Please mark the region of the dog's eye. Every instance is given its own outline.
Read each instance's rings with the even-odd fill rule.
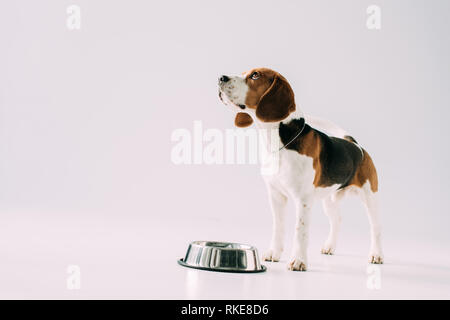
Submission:
[[[260,78],[260,74],[257,72],[253,72],[250,77],[252,80],[256,80]]]

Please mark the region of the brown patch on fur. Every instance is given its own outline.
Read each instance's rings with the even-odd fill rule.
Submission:
[[[265,93],[271,86],[275,77],[276,72],[268,69],[262,68],[257,68],[259,69],[254,69],[246,73],[246,77],[245,80],[248,87],[248,91],[246,97],[245,103],[248,108],[256,109],[262,97]],[[254,72],[258,72],[260,76],[259,79],[255,80],[251,79],[251,76]]]
[[[273,122],[285,119],[289,114],[295,110],[295,101],[293,91],[286,79],[278,73],[270,69],[264,68],[257,68],[259,69],[254,69],[247,73],[246,78],[246,82],[249,89],[248,90],[245,103],[248,108],[256,109],[256,116],[263,121],[268,122]],[[257,71],[259,78],[254,80],[251,76]]]
[[[378,192],[378,179],[376,169],[372,160],[369,154],[363,149],[364,157],[362,162],[358,168],[353,178],[348,185],[353,185],[358,187],[362,187],[367,181],[369,181],[372,192]]]
[[[242,128],[250,126],[253,122],[253,120],[250,115],[246,114],[248,113],[239,112],[236,114],[235,121],[235,125]]]
[[[319,138],[313,130],[309,130],[309,132],[300,139],[298,147],[296,148],[300,154],[305,155],[313,159],[313,167],[315,171],[315,175],[313,183],[315,187],[320,187],[325,186],[323,180],[322,167],[320,161],[320,155],[322,150],[321,146],[321,142]]]

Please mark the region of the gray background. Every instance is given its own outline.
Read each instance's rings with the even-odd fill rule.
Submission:
[[[239,222],[248,227],[242,235],[232,228],[219,234],[223,240],[253,240],[258,231],[268,244],[271,219],[264,185],[256,165],[174,165],[169,157],[172,148],[171,133],[178,128],[193,129],[193,120],[202,120],[204,128],[232,129],[234,116],[217,99],[217,78],[220,74],[239,73],[254,67],[270,67],[282,73],[290,82],[295,92],[297,104],[306,113],[330,119],[349,131],[371,154],[379,172],[382,215],[387,251],[391,240],[399,241],[399,247],[409,246],[410,240],[431,242],[448,253],[450,216],[448,206],[450,171],[448,165],[450,54],[450,1],[157,1],[10,1],[2,3],[0,11],[0,209],[3,230],[2,245],[16,252],[38,239],[45,238],[45,232],[31,239],[16,221],[27,221],[34,231],[33,223],[72,221],[79,237],[92,221],[133,221],[145,218],[148,235],[158,232],[160,241],[171,239],[175,226],[182,226],[183,241],[179,248],[184,248],[186,241],[211,235],[204,230],[228,221]],[[361,240],[368,244],[368,224],[361,205],[353,198],[343,204],[343,233],[361,234]],[[375,31],[366,29],[366,8],[371,4],[380,5],[382,12],[381,30]],[[81,31],[70,31],[66,26],[66,7],[74,3],[81,7]],[[325,239],[327,222],[317,204],[311,229]],[[64,240],[67,234],[62,232],[54,238]],[[6,230],[17,238],[5,237]],[[205,225],[200,231],[193,227]]]

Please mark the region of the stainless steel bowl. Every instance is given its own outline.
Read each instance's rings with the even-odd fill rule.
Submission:
[[[212,271],[249,273],[256,272],[262,272],[266,270],[265,266],[261,265],[258,254],[257,249],[253,246],[235,243],[200,241],[193,241],[189,246],[184,259],[178,260],[178,263],[183,266],[193,268]]]

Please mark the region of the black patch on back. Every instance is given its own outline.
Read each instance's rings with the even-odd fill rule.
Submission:
[[[302,129],[303,125],[305,126],[300,136],[290,143],[286,148],[292,150],[301,151],[302,147],[305,142],[303,138],[309,133],[313,134],[320,140],[320,150],[319,161],[321,168],[321,174],[319,182],[319,186],[330,186],[336,184],[341,184],[340,189],[346,187],[350,182],[354,176],[362,160],[362,154],[360,149],[353,142],[357,141],[350,137],[352,142],[344,139],[329,136],[320,131],[315,129],[304,123],[305,119],[295,119],[286,124],[280,123],[279,132],[281,141],[285,145],[291,141],[298,133]]]
[[[357,141],[351,136],[348,135],[344,136],[344,138],[345,139],[352,142],[357,144]]]
[[[280,123],[279,129],[279,133],[281,141],[283,145],[287,145],[303,128],[303,130],[297,139],[289,144],[286,148],[291,149],[293,148],[288,148],[297,142],[301,136],[306,134],[311,128],[305,122],[305,118],[293,119],[288,124]],[[298,150],[298,144],[296,149]]]
[[[353,143],[343,139],[334,137],[330,137],[319,131],[317,131],[320,137],[322,145],[322,150],[320,156],[320,161],[322,165],[322,178],[320,183],[326,185],[341,184],[340,189],[346,187],[350,182],[354,176],[362,160],[362,154],[360,149]]]

